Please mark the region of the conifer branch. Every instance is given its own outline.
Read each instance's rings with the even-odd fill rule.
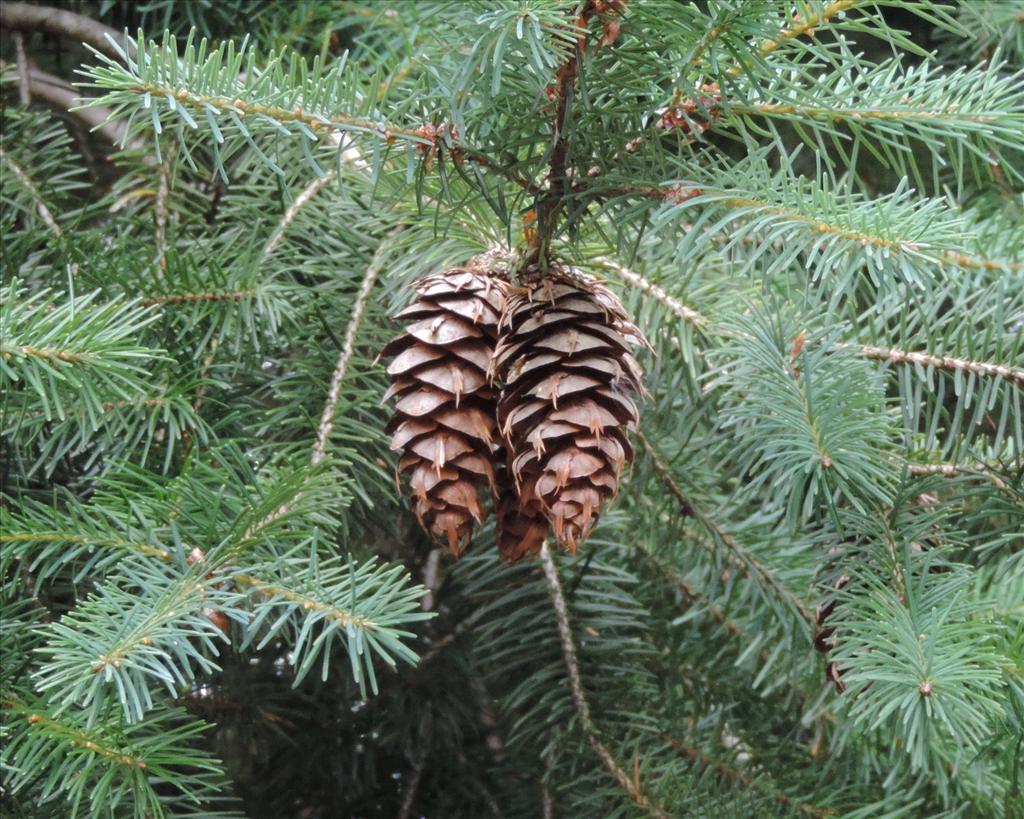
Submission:
[[[166,270],[167,260],[167,242],[168,200],[170,192],[172,170],[177,151],[177,142],[172,139],[166,147],[164,153],[164,159],[159,168],[154,214],[155,222],[156,263],[161,274]]]
[[[6,709],[23,717],[28,724],[40,727],[72,748],[82,748],[91,753],[111,761],[120,766],[142,770],[147,769],[147,763],[144,757],[131,754],[128,748],[117,747],[107,742],[100,732],[88,732],[74,728],[33,709],[16,697],[8,696],[3,704]]]
[[[863,1],[864,0],[835,0],[824,7],[821,13],[808,15],[805,19],[794,13],[793,17],[794,25],[787,28],[782,28],[775,37],[766,39],[757,47],[757,55],[762,58],[769,55],[788,42],[804,35],[813,36],[815,29],[832,18]],[[743,66],[738,64],[729,68],[726,73],[730,76],[738,76],[743,70]]]
[[[795,809],[800,813],[818,819],[826,819],[836,814],[831,808],[822,808],[806,803],[801,803],[784,794],[767,789],[757,780],[752,779],[740,770],[721,761],[713,759],[705,754],[699,749],[688,745],[666,733],[661,736],[681,757],[694,761],[704,768],[712,770],[720,777],[746,789],[766,791],[777,804],[788,809]]]
[[[628,198],[637,197],[655,199],[668,205],[684,205],[701,196],[706,204],[743,212],[753,212],[766,217],[778,217],[782,223],[800,226],[813,235],[835,236],[853,248],[870,247],[935,266],[1017,273],[1024,269],[1024,263],[1002,260],[978,258],[957,249],[930,248],[911,239],[882,235],[883,229],[880,225],[876,230],[859,229],[810,212],[803,212],[792,206],[781,205],[762,197],[747,195],[736,195],[736,191],[714,188],[694,182],[684,182],[671,185],[648,187],[631,185],[603,189],[594,193],[601,198]],[[728,243],[756,241],[757,233],[742,235],[714,235],[711,240]],[[888,204],[894,204],[899,200],[890,196]],[[736,221],[739,226],[746,227],[746,222]],[[887,224],[885,228],[892,230],[892,226]]]
[[[119,669],[127,655],[143,646],[149,646],[152,642],[152,634],[161,627],[166,625],[173,619],[195,607],[197,592],[201,594],[203,586],[193,578],[184,578],[171,589],[171,593],[164,595],[157,605],[140,621],[133,622],[129,631],[120,633],[115,643],[107,647],[105,652],[94,659],[91,669],[94,673],[100,674],[107,668]]]
[[[257,295],[258,291],[250,289],[245,290],[198,293],[186,293],[144,297],[139,302],[143,307],[217,302],[226,301],[241,301],[249,298],[253,298]]]
[[[0,146],[0,159],[32,199],[40,218],[49,230],[58,240],[63,238],[63,232],[44,200],[38,188],[25,170],[15,163],[4,148]]]
[[[695,519],[728,551],[728,560],[743,576],[753,579],[798,616],[806,624],[814,624],[814,618],[802,601],[779,580],[771,570],[750,553],[748,549],[723,529],[702,509],[697,508],[686,496],[673,478],[667,465],[642,431],[636,430],[635,435],[650,459],[656,473],[678,504],[681,515]]]
[[[373,288],[386,259],[392,241],[402,230],[401,226],[394,230],[382,241],[368,267],[353,305],[342,349],[339,355],[331,380],[311,457],[311,465],[316,466],[324,459],[333,425],[337,402],[340,396],[340,388],[355,350],[355,344],[363,314]]]
[[[1003,378],[1020,387],[1024,387],[1024,369],[995,363],[978,361],[926,352],[912,352],[894,348],[886,348],[873,345],[861,345],[845,342],[834,345],[835,349],[851,349],[864,358],[877,361],[939,369],[950,372],[961,371],[981,377]],[[610,259],[600,258],[595,260],[624,280],[662,305],[680,320],[692,325],[705,328],[722,335],[731,335],[729,328],[711,325],[707,317],[677,300],[662,288],[635,272]]]
[[[335,179],[335,171],[331,169],[321,176],[316,176],[295,198],[288,207],[264,247],[261,257],[261,261],[268,259],[283,239],[285,233],[303,207],[316,196],[316,194]]]
[[[218,114],[233,113],[242,120],[258,118],[283,125],[287,123],[300,123],[316,134],[322,136],[340,132],[362,133],[372,135],[390,144],[399,138],[421,145],[432,145],[431,141],[422,135],[421,130],[394,126],[382,121],[353,117],[338,113],[320,114],[305,110],[299,104],[290,109],[248,101],[238,97],[209,96],[183,88],[175,88],[165,84],[140,82],[129,86],[126,90],[141,98],[148,95],[160,99],[172,98],[177,105],[190,107],[197,114],[205,115],[208,110]]]
[[[244,574],[235,574],[232,579],[241,586],[253,589],[270,597],[279,597],[294,603],[300,604],[302,609],[306,611],[315,611],[321,613],[344,628],[354,628],[373,631],[378,627],[372,621],[349,610],[341,608],[273,583],[268,583]]]
[[[555,564],[546,541],[540,549],[540,557],[556,617],[562,654],[569,681],[571,699],[587,739],[612,777],[637,805],[653,815],[667,818],[668,814],[651,800],[642,789],[639,782],[630,777],[599,737],[583,687],[568,610]]]
[[[164,548],[145,543],[116,538],[112,538],[84,535],[74,532],[46,531],[25,531],[21,532],[7,531],[0,534],[0,544],[7,543],[61,543],[85,545],[93,547],[122,549],[166,561],[171,559],[171,554]]]
[[[607,257],[602,257],[595,260],[607,269],[611,270],[623,280],[649,295],[669,309],[675,316],[684,322],[699,327],[708,323],[707,318],[692,308],[685,305],[670,295],[661,287],[649,281],[638,273],[627,268],[615,260]]]
[[[961,358],[935,355],[928,353],[907,351],[894,348],[885,348],[868,345],[862,345],[857,348],[860,354],[866,358],[873,360],[938,369],[953,372],[960,371],[982,377],[993,377],[1005,379],[1024,389],[1024,368],[1016,368],[994,363],[974,361]],[[842,347],[850,345],[836,345]]]
[[[17,356],[27,359],[36,359],[48,362],[75,365],[80,365],[88,363],[96,357],[92,353],[67,349],[34,347],[30,345],[13,345],[6,342],[0,342],[0,354],[7,362]]]
[[[943,110],[925,110],[914,108],[899,109],[876,107],[837,107],[801,104],[764,102],[746,103],[739,101],[730,101],[729,108],[732,114],[772,117],[787,119],[817,119],[831,121],[842,119],[905,122],[924,121],[928,122],[943,121],[983,124],[996,122],[1006,119],[1004,115],[993,113],[974,113],[962,111],[955,102]]]

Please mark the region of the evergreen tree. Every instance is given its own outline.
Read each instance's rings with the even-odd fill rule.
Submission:
[[[2,3],[2,396],[0,810],[24,817],[1024,816],[1024,4],[1000,0],[436,0],[357,2],[239,0],[71,0],[63,7]],[[540,544],[555,502],[523,436],[492,456],[502,478],[536,486],[531,535],[500,557],[493,518],[480,527],[467,499],[440,523],[422,470],[419,500],[396,487],[383,352],[420,279],[463,267],[482,254],[499,261],[513,305],[566,274],[587,298],[626,305],[585,323],[609,350],[632,323],[651,344],[634,348],[648,396],[615,421],[623,452],[574,488],[603,503],[561,514],[554,531],[575,553]],[[586,395],[608,401],[633,359],[621,351],[601,356]],[[550,323],[530,337],[515,312],[505,340],[537,351],[555,335]],[[521,407],[510,386],[497,406],[500,421]],[[476,491],[465,461],[446,486]],[[471,404],[485,417],[494,397],[482,386]],[[469,309],[424,301],[423,314]],[[549,415],[530,434],[561,430]],[[571,445],[592,448],[578,423]]]

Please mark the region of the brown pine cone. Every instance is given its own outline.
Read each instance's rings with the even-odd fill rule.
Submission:
[[[506,296],[507,282],[478,259],[466,266],[423,278],[414,285],[419,298],[395,317],[410,321],[403,334],[385,346],[382,355],[395,356],[387,371],[393,381],[384,399],[396,397],[395,413],[388,426],[393,450],[402,450],[398,468],[399,474],[408,473],[414,508],[422,526],[458,556],[468,544],[475,524],[487,518],[486,501],[482,503],[478,492],[485,484],[495,494],[494,453],[499,441],[495,421],[496,391],[490,382],[489,373]]]
[[[500,558],[508,563],[517,562],[527,556],[538,554],[551,529],[550,525],[538,500],[534,497],[526,503],[522,503],[506,464],[499,461],[497,469],[499,497],[497,508],[497,541]]]
[[[599,516],[602,506],[617,492],[621,469],[634,458],[626,432],[635,427],[639,413],[630,395],[642,392],[642,372],[630,350],[633,343],[645,343],[638,329],[630,323],[621,301],[596,279],[573,270],[547,271],[544,278],[510,293],[502,323],[504,332],[495,353],[495,368],[503,388],[498,404],[498,423],[509,450],[509,471],[517,486],[519,519],[535,522],[540,513],[548,519],[558,542],[572,551],[586,538]],[[540,548],[543,538],[533,534],[507,553],[512,559]]]

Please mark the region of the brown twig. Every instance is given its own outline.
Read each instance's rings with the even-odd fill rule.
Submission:
[[[589,22],[599,9],[596,0],[586,0],[575,25],[582,31],[571,55],[558,70],[553,92],[557,101],[553,121],[553,142],[549,162],[549,167],[544,186],[546,192],[537,203],[537,229],[534,235],[528,265],[541,262],[553,236],[558,215],[571,188],[571,183],[567,176],[568,142],[565,135],[579,71],[579,61],[586,47],[589,36]]]
[[[40,69],[29,60],[27,73],[30,94],[36,99],[46,103],[76,118],[113,144],[120,144],[125,136],[126,130],[123,122],[107,121],[111,114],[111,110],[104,107],[75,108],[81,101],[77,89],[57,76],[48,73]],[[137,140],[130,142],[129,147],[138,148],[144,144]],[[6,68],[8,64],[0,61],[0,66]]]
[[[599,737],[583,686],[567,606],[555,564],[546,541],[541,548],[540,556],[555,614],[563,658],[569,682],[571,699],[587,739],[612,777],[637,805],[653,815],[667,818],[668,814],[653,802],[642,789],[639,782],[628,775]]]
[[[119,56],[108,37],[112,38],[115,43],[120,41],[121,35],[114,29],[104,25],[88,17],[64,9],[21,2],[6,2],[0,3],[0,25],[7,28],[23,31],[41,31],[62,36],[75,41],[86,43],[104,54],[115,57]]]
[[[141,298],[139,303],[143,306],[189,304],[205,302],[230,301],[238,301],[257,296],[257,290],[241,290],[237,291],[174,294]]]
[[[19,101],[22,106],[26,108],[31,105],[31,100],[29,71],[30,71],[28,59],[26,54],[23,34],[19,31],[13,35],[15,48],[18,83],[18,91]]]
[[[710,758],[698,749],[685,744],[668,734],[662,734],[662,738],[682,757],[694,761],[703,767],[711,769],[721,778],[737,784],[746,789],[763,790],[763,786],[739,770],[721,761]],[[831,808],[822,808],[806,803],[799,803],[782,793],[770,792],[771,798],[780,805],[798,810],[802,814],[819,819],[825,819],[835,814]]]

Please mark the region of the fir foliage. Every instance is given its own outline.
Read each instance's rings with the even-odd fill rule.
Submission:
[[[1024,14],[1020,2],[967,0],[513,0],[270,3],[261,0],[97,0],[64,4],[73,18],[5,1],[2,68],[0,398],[1,810],[13,816],[675,816],[1020,817],[1024,811]],[[568,265],[608,281],[652,345],[641,356],[649,392],[618,498],[578,554],[503,566],[488,527],[456,562],[428,543],[394,482],[379,352],[396,331],[388,317],[411,301],[410,283],[496,249],[517,264]],[[46,89],[67,79],[86,99],[71,111]],[[87,132],[96,115],[124,129],[116,146],[108,128]]]

